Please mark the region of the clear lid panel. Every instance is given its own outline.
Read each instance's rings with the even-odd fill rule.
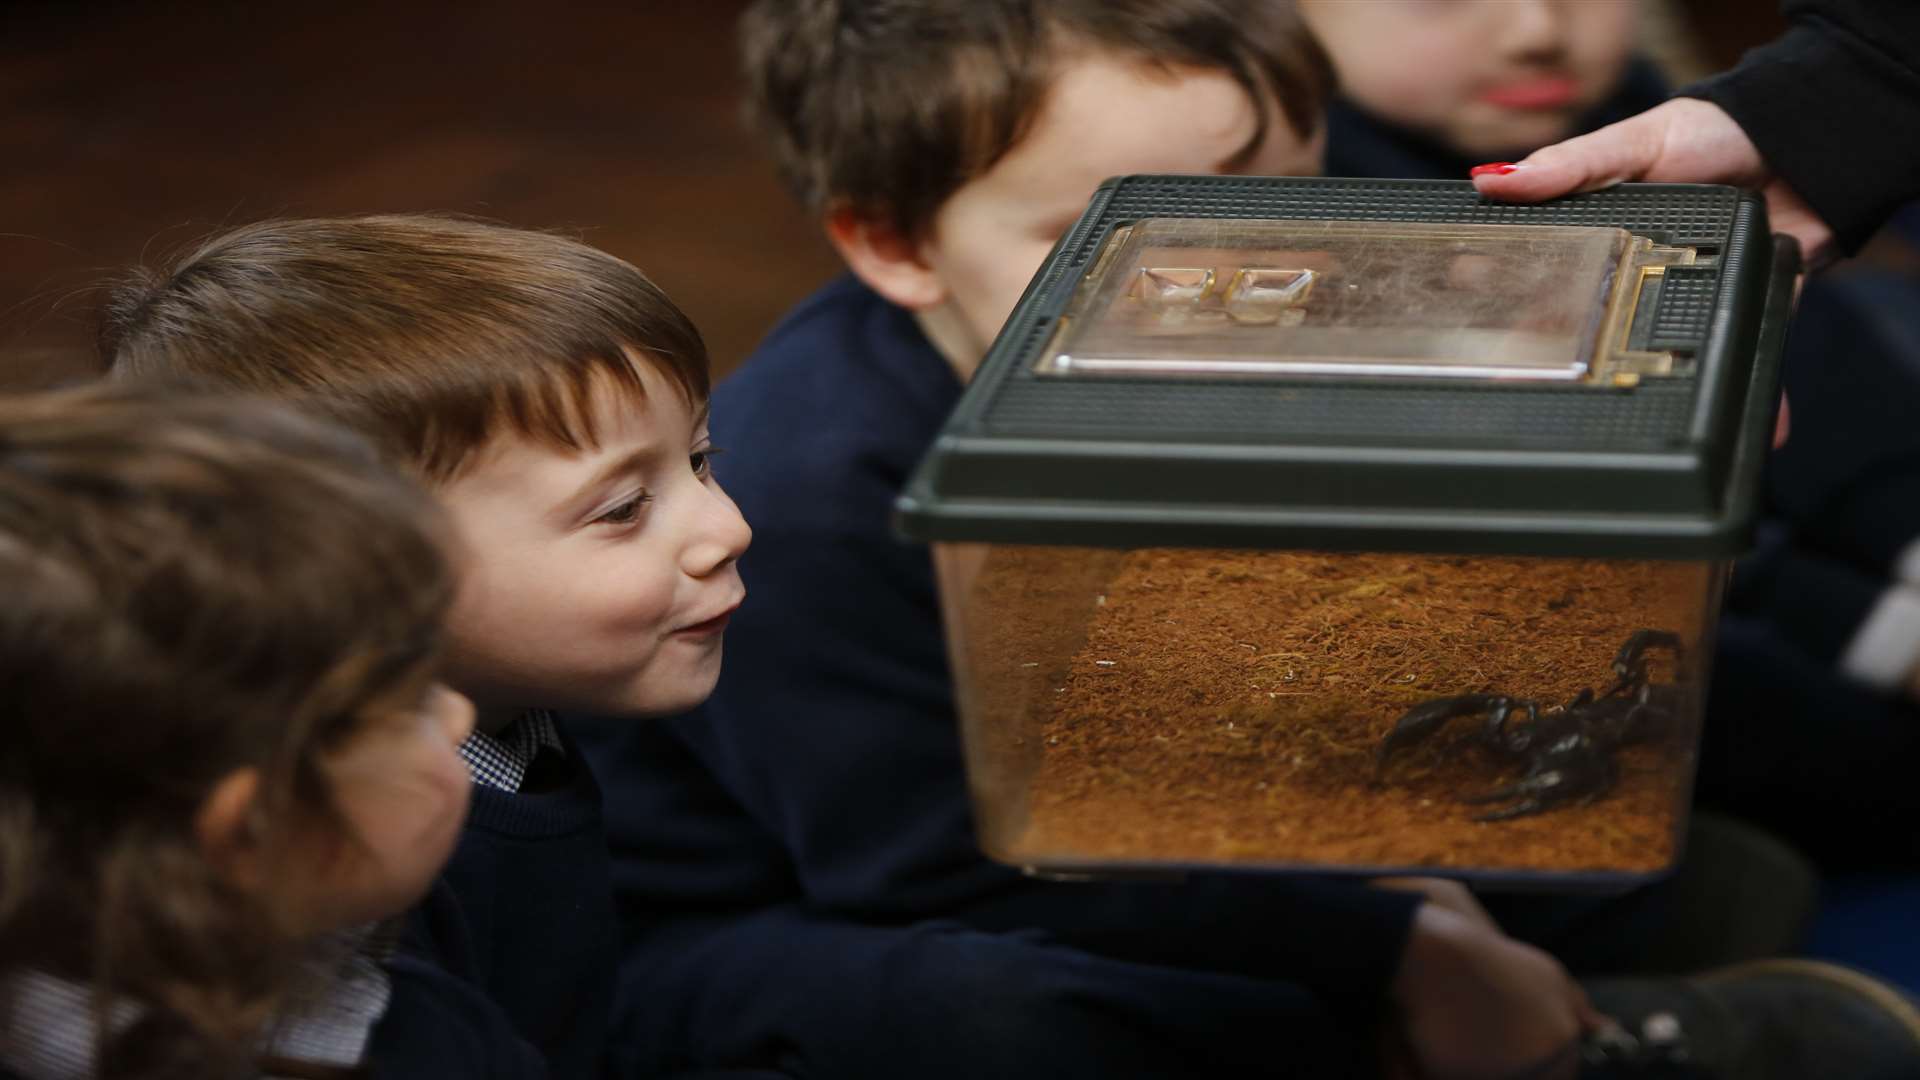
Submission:
[[[1670,356],[1654,364],[1624,347],[1643,281],[1668,266],[1693,263],[1693,249],[1662,247],[1619,228],[1428,224],[1392,222],[1155,218],[1114,230],[1077,292],[1036,370],[1054,376],[1136,375],[1270,377],[1308,375],[1618,381],[1616,375],[1663,374]]]

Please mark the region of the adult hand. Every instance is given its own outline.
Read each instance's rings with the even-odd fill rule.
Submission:
[[[1531,202],[1631,181],[1733,184],[1763,193],[1773,230],[1794,235],[1810,268],[1833,258],[1833,231],[1784,181],[1775,176],[1741,127],[1722,108],[1702,100],[1678,97],[1637,116],[1542,149],[1518,163],[1497,163],[1473,169],[1472,180],[1483,195],[1500,200]]]
[[[1606,1023],[1562,966],[1544,951],[1506,937],[1483,914],[1463,912],[1452,903],[1428,902],[1417,908],[1413,930],[1391,991],[1401,1019],[1395,1040],[1404,1050],[1405,1061],[1389,1061],[1389,1069],[1398,1075],[1457,1080],[1490,1080],[1519,1076],[1549,1080],[1572,1078],[1578,1069],[1577,1041],[1583,1032]]]
[[[1472,180],[1481,195],[1508,201],[1537,201],[1632,181],[1730,184],[1760,191],[1767,203],[1771,228],[1795,237],[1809,269],[1831,260],[1834,251],[1832,230],[1795,191],[1773,173],[1743,130],[1724,110],[1706,101],[1678,97],[1634,117],[1542,149],[1518,163],[1496,163],[1472,169]],[[1788,405],[1783,395],[1773,435],[1775,448],[1786,441],[1789,427]]]

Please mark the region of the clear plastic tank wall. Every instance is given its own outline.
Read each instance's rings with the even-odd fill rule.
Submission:
[[[1727,564],[1718,562],[940,544],[935,549],[982,845],[1002,862],[1057,871],[1223,866],[1369,871],[1417,869],[1466,877],[1622,881],[1653,875],[1672,863],[1688,806],[1712,629]]]

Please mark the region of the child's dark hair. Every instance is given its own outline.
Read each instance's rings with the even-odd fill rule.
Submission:
[[[643,388],[635,364],[653,365],[692,402],[705,401],[709,381],[706,349],[695,327],[651,281],[624,260],[566,237],[454,217],[389,215],[264,221],[222,233],[158,269],[137,271],[110,294],[100,336],[101,350],[114,376],[182,376],[302,402],[376,438],[391,459],[436,482],[456,476],[478,449],[506,429],[568,449],[595,443],[589,397],[598,383],[638,396]]]
[[[47,975],[93,988],[102,1077],[245,1074],[252,1042],[307,955],[286,914],[259,890],[238,887],[207,859],[196,832],[198,811],[221,778],[241,769],[258,770],[260,795],[245,828],[263,845],[285,844],[290,834],[339,836],[343,856],[353,844],[319,760],[374,717],[416,707],[431,681],[453,580],[443,552],[443,527],[429,495],[382,464],[363,439],[264,402],[125,386],[0,399],[0,703],[0,942],[6,973]],[[136,1003],[140,1019],[123,1029],[104,1022],[114,1002]]]
[[[816,214],[841,204],[892,226],[903,236],[919,236],[947,196],[988,169],[1022,138],[1044,98],[1060,56],[1079,46],[1114,52],[1154,64],[1224,71],[1253,99],[1259,123],[1242,156],[1255,152],[1273,123],[1271,101],[1302,139],[1315,133],[1334,79],[1329,61],[1288,0],[758,0],[742,18],[741,37],[750,115],[771,138],[780,172],[803,203]]]

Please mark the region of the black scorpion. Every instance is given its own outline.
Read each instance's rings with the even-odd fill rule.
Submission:
[[[1617,750],[1655,737],[1669,727],[1676,714],[1678,687],[1671,683],[1650,683],[1647,653],[1654,649],[1668,649],[1679,666],[1682,647],[1679,635],[1665,630],[1638,630],[1629,636],[1613,660],[1614,683],[1602,694],[1586,688],[1560,709],[1541,709],[1534,700],[1484,692],[1427,700],[1404,713],[1381,743],[1376,757],[1376,779],[1383,775],[1389,760],[1397,751],[1431,737],[1450,720],[1462,717],[1485,717],[1478,741],[1502,757],[1525,764],[1524,772],[1516,782],[1463,800],[1475,804],[1508,803],[1473,818],[1477,821],[1497,821],[1537,814],[1573,800],[1589,801],[1608,792],[1618,779]]]

